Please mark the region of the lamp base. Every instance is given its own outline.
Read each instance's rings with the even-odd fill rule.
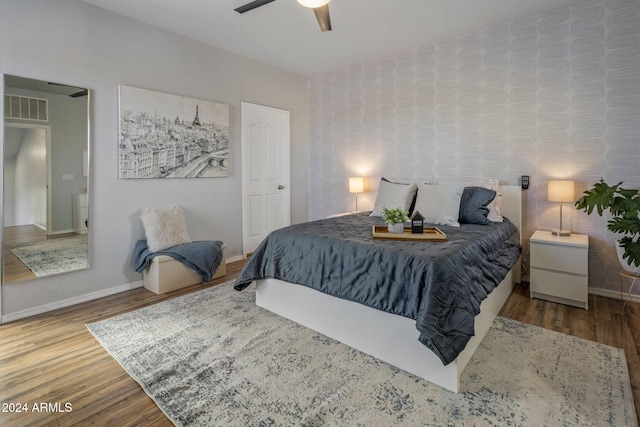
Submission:
[[[554,229],[550,232],[554,235],[559,236],[570,236],[571,232],[569,230],[563,229]]]

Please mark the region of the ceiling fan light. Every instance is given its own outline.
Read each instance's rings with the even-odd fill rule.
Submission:
[[[297,0],[299,4],[309,8],[316,8],[324,6],[328,4],[331,0]]]

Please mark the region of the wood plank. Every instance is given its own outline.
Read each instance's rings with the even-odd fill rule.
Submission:
[[[143,288],[133,290],[6,324],[0,326],[0,402],[51,402],[72,403],[73,410],[68,413],[0,413],[0,426],[131,425],[171,426],[170,422],[141,388],[103,348],[86,329],[85,324],[98,321],[230,280],[235,279],[244,265],[244,261],[227,264],[227,276],[207,284],[194,285],[165,295],[156,295]],[[636,408],[640,399],[640,304],[629,302],[622,312],[622,301],[590,295],[588,311],[555,303],[529,298],[528,283],[516,286],[500,313],[501,316],[621,348],[625,351]]]
[[[20,259],[7,249],[7,245],[30,243],[51,239],[73,236],[75,233],[67,233],[50,236],[46,236],[46,231],[41,229],[34,225],[23,225],[17,226],[4,227],[4,231],[3,266],[3,283],[6,284],[27,280],[36,279],[37,277]]]
[[[103,348],[86,328],[85,324],[98,321],[192,292],[219,284],[236,278],[244,265],[244,261],[227,264],[227,276],[205,284],[197,284],[165,295],[157,295],[143,288],[133,290],[9,323],[0,325],[0,402],[25,402],[31,405],[42,402],[72,403],[73,411],[68,413],[0,413],[0,426],[109,425],[141,425],[168,426],[172,424],[140,387]]]

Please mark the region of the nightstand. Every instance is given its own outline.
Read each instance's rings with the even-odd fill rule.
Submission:
[[[588,309],[588,252],[589,240],[587,235],[575,234],[568,236],[555,236],[549,231],[538,230],[530,237],[530,298],[537,298]]]

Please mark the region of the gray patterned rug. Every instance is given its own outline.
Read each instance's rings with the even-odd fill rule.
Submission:
[[[12,245],[7,245],[7,249],[15,255],[38,277],[40,277],[87,268],[88,266],[88,236],[86,234],[67,237],[54,238],[36,242]]]
[[[622,350],[498,317],[463,373],[461,393],[455,394],[404,372],[256,306],[253,286],[243,292],[234,291],[229,282],[87,326],[108,351],[141,386],[173,423],[180,426],[318,425],[409,426],[425,425],[434,426],[637,426],[625,357]]]

